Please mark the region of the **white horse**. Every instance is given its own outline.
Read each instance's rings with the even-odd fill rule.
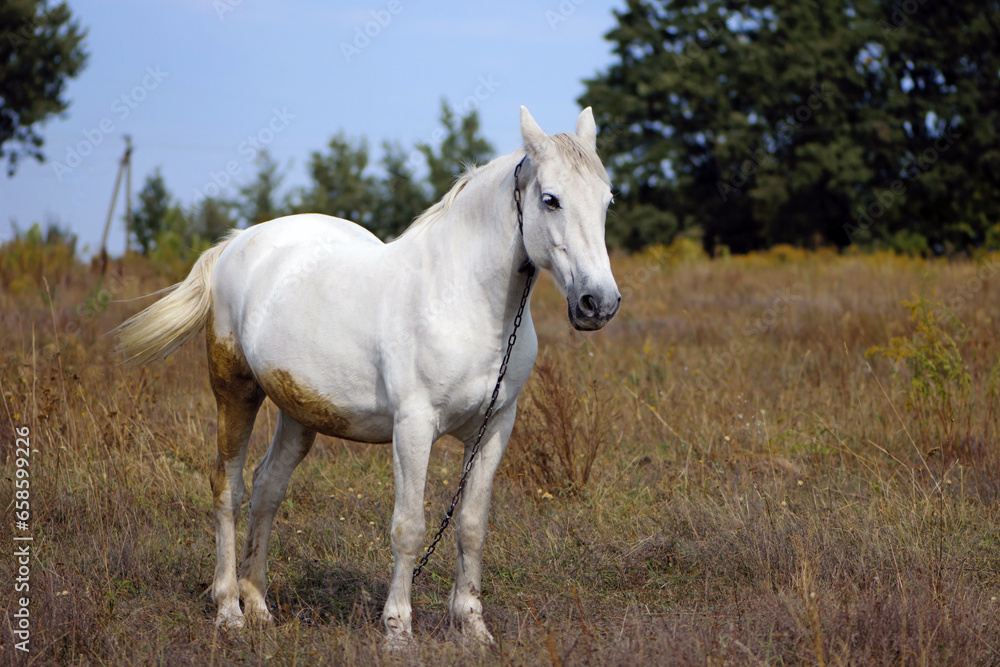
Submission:
[[[310,450],[317,432],[366,443],[392,443],[395,502],[391,528],[394,568],[383,620],[389,640],[407,640],[411,632],[411,574],[425,535],[423,495],[432,442],[448,433],[466,442],[466,462],[483,419],[526,284],[520,269],[529,261],[551,272],[567,299],[570,322],[579,330],[598,330],[618,311],[620,299],[605,245],[605,214],[612,197],[608,176],[596,152],[596,128],[590,107],[579,114],[575,134],[546,135],[523,106],[520,125],[525,148],[463,174],[449,193],[415,221],[401,237],[387,245],[353,222],[316,214],[288,216],[233,233],[199,258],[188,277],[167,296],[119,326],[119,348],[132,363],[143,364],[165,357],[206,325],[211,386],[218,404],[218,452],[211,478],[216,528],[217,562],[213,584],[218,626],[240,627],[248,619],[271,622],[265,599],[266,556],[274,515],[285,495],[291,472]],[[538,345],[528,308],[496,404],[457,511],[457,570],[448,610],[466,632],[487,643],[493,640],[483,621],[480,597],[483,550],[493,478],[514,424],[517,398],[528,378]],[[235,525],[244,494],[243,466],[256,413],[266,395],[280,410],[276,432],[267,453],[254,471],[248,533],[237,577]],[[519,164],[518,193],[523,202],[523,229],[515,205],[515,169]]]

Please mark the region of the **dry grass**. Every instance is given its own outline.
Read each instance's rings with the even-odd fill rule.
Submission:
[[[543,279],[533,303],[544,363],[533,377],[495,492],[484,580],[486,616],[499,644],[480,653],[458,642],[444,615],[454,560],[450,549],[439,550],[415,591],[418,656],[384,655],[378,626],[369,622],[384,601],[391,559],[387,533],[393,486],[389,449],[322,438],[295,475],[278,517],[269,559],[269,594],[279,621],[274,629],[217,633],[209,591],[214,555],[208,481],[216,424],[202,341],[143,372],[126,373],[111,359],[107,332],[146,302],[119,303],[167,284],[138,261],[115,267],[99,288],[87,266],[45,276],[48,283],[0,293],[2,328],[0,455],[11,471],[13,427],[30,427],[34,560],[31,571],[32,663],[192,664],[377,664],[422,661],[426,664],[847,664],[1000,664],[1000,449],[996,434],[995,365],[999,356],[1000,273],[973,280],[982,263],[914,260],[887,255],[847,257],[782,249],[763,255],[711,261],[656,248],[643,256],[614,258],[614,268],[625,298],[621,313],[602,333],[586,335],[569,331],[559,294]],[[901,303],[917,294],[944,302],[965,330],[936,321],[954,339],[969,385],[945,383],[948,423],[941,424],[933,392],[914,401],[909,358],[864,353],[899,337],[933,358]],[[428,483],[429,526],[435,526],[457,481],[462,451],[447,439],[434,448]],[[265,450],[277,414],[268,403],[254,432],[248,471]],[[5,609],[14,609],[13,582],[5,578],[0,593]],[[9,626],[0,631],[4,657],[14,655]],[[0,485],[11,498],[11,474]]]

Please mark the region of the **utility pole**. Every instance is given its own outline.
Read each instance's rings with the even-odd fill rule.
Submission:
[[[107,254],[106,245],[121,182],[122,176],[126,175],[127,202],[126,221],[126,253],[130,247],[130,234],[132,226],[131,193],[131,156],[133,148],[130,135],[125,136],[126,147],[121,160],[115,183],[106,223],[102,237],[100,261],[102,274],[106,271],[107,261]]]
[[[130,250],[131,234],[133,228],[132,207],[132,169],[131,154],[132,150],[131,135],[125,135],[126,147],[126,151],[124,159],[127,164],[126,179],[126,225],[125,230],[126,234],[125,245],[125,250],[127,254]]]

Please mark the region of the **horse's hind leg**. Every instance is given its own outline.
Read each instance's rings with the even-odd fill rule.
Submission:
[[[207,336],[210,377],[218,408],[217,455],[211,477],[214,501],[217,559],[212,591],[218,607],[216,622],[218,626],[241,627],[245,622],[239,606],[239,587],[236,576],[235,526],[245,491],[243,467],[256,414],[265,394],[254,378],[242,354],[234,345],[231,337],[221,339],[217,336],[210,317]]]
[[[265,456],[254,471],[249,523],[245,548],[240,568],[239,585],[247,618],[268,623],[273,619],[267,609],[264,595],[266,587],[266,561],[269,542],[275,514],[285,496],[290,477],[293,471],[311,449],[317,433],[307,429],[281,411],[272,442]]]

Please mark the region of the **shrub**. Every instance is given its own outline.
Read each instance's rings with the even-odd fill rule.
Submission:
[[[587,484],[598,451],[609,430],[610,422],[608,404],[599,397],[596,384],[592,384],[589,392],[578,392],[576,384],[568,381],[562,371],[551,361],[542,361],[536,366],[533,381],[522,395],[517,423],[507,455],[511,475],[547,492],[562,493],[574,493]]]
[[[983,417],[983,437],[988,438],[991,423],[996,415],[998,381],[1000,374],[1000,359],[984,382],[975,380],[960,352],[969,335],[966,326],[940,302],[916,294],[913,300],[902,303],[909,310],[912,332],[908,335],[894,337],[884,346],[875,346],[866,351],[866,357],[878,356],[896,362],[892,377],[906,394],[906,408],[913,414],[920,429],[912,437],[943,449],[947,453],[955,454],[959,449],[968,448],[970,442],[959,442],[958,434],[963,432],[965,441],[975,438],[971,434],[974,417]]]
[[[24,233],[14,227],[14,238],[0,246],[0,285],[16,294],[35,289],[40,289],[46,279],[52,283],[59,282],[73,268],[75,261],[77,237],[51,223],[43,234],[40,224],[35,223]]]

